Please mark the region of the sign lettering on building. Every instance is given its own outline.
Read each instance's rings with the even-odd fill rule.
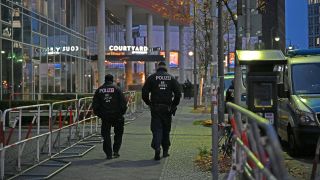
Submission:
[[[59,54],[65,52],[76,52],[80,50],[79,46],[64,46],[60,47],[50,47],[43,49],[38,49],[40,48],[35,49],[36,54],[37,53],[44,54],[52,55],[53,54]]]

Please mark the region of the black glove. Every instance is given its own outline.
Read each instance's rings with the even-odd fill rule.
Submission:
[[[177,106],[171,106],[170,112],[174,117],[177,109]]]

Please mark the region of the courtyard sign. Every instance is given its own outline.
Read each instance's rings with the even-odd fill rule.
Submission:
[[[110,45],[109,47],[109,51],[115,51],[128,52],[132,52],[132,54],[147,54],[148,52],[148,47],[146,46],[120,46]]]

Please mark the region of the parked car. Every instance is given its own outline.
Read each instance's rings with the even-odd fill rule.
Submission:
[[[280,72],[278,88],[278,92],[277,125],[276,123],[277,132],[281,140],[288,141],[288,146],[289,154],[294,155],[292,156],[298,155],[308,146],[315,146],[320,133],[320,124],[319,122],[320,116],[320,51],[312,51],[296,51],[290,56],[288,58],[287,64],[281,68],[278,68]]]

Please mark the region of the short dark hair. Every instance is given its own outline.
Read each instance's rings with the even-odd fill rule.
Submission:
[[[157,68],[158,69],[165,69],[166,70],[167,69],[166,64],[164,61],[162,61],[158,63]]]
[[[113,82],[113,76],[111,74],[107,74],[106,76],[105,74],[105,82]]]

